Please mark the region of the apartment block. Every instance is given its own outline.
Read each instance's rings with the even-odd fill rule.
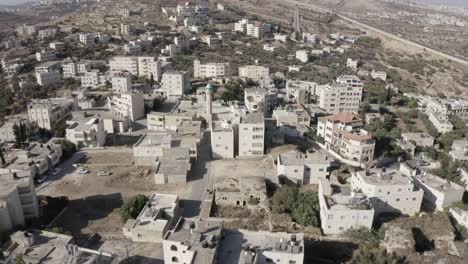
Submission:
[[[399,169],[373,168],[368,170],[353,172],[351,179],[352,190],[364,193],[368,198],[375,210],[376,214],[385,213],[400,213],[404,215],[415,216],[420,210],[424,193],[420,188],[415,185],[408,175],[403,171]]]
[[[138,76],[143,77],[145,77],[149,79],[153,78],[153,80],[158,82],[161,80],[162,74],[161,62],[153,57],[139,57],[137,58],[138,64]]]
[[[428,96],[424,98],[425,100],[425,106],[422,110],[429,114],[431,113],[438,114],[445,116],[450,116],[455,115],[464,118],[468,117],[468,102],[457,98],[446,98],[430,97]]]
[[[315,94],[315,90],[317,86],[317,83],[313,82],[302,81],[292,80],[287,80],[286,83],[286,94],[287,96],[286,101],[293,103],[306,104],[310,103],[311,96]]]
[[[120,73],[112,77],[111,81],[112,87],[112,91],[116,93],[127,93],[131,91],[132,85],[132,79],[131,75],[123,73]]]
[[[86,148],[103,147],[106,142],[106,131],[105,131],[103,119],[97,116],[89,115],[85,112],[73,112],[73,116],[71,120],[66,121],[67,126],[66,131],[66,139],[72,142],[79,148]]]
[[[348,58],[347,61],[346,66],[349,68],[353,69],[357,69],[358,65],[359,60],[358,62],[358,60],[354,60],[350,58]]]
[[[462,201],[463,196],[465,188],[455,183],[450,181],[428,173],[423,171],[418,174],[412,175],[412,178],[416,186],[420,187],[424,192],[423,201],[423,205],[428,209],[432,209],[442,211],[447,207],[455,203]]]
[[[432,147],[434,144],[434,137],[433,137],[426,133],[402,133],[401,136],[404,142],[414,142],[415,146],[422,147]]]
[[[239,148],[239,156],[242,157],[263,156],[265,149],[265,122],[263,113],[251,113],[242,118],[241,117],[241,122],[239,125],[239,140]]]
[[[190,88],[190,79],[187,72],[179,71],[167,71],[162,76],[162,88],[167,98],[172,99],[180,98],[189,92]]]
[[[213,121],[211,127],[211,147],[212,157],[216,159],[234,158],[235,154],[235,130],[233,126],[234,125],[227,121]]]
[[[28,105],[28,116],[30,122],[35,122],[39,127],[44,128],[50,130],[55,127],[55,125],[66,120],[71,117],[71,112],[73,108],[73,100],[65,98],[50,98],[48,99],[32,99]]]
[[[161,112],[149,112],[147,115],[147,126],[148,130],[153,131],[174,131],[178,130],[183,122],[188,121],[194,121],[196,118],[196,114],[188,112],[173,112],[169,113]]]
[[[55,50],[49,49],[44,49],[39,52],[36,53],[36,60],[39,62],[43,62],[52,61],[57,59],[56,57]]]
[[[375,142],[372,138],[372,134],[363,129],[364,123],[362,119],[353,113],[345,112],[329,116],[320,117],[318,120],[317,131],[317,135],[323,138],[324,140],[326,150],[331,151],[340,157],[344,161],[349,161],[357,166],[362,166],[372,161],[374,153]]]
[[[387,76],[386,72],[382,71],[376,71],[372,70],[372,73],[371,71],[370,76],[374,79],[381,79],[382,81],[386,81],[387,77]]]
[[[37,36],[39,40],[44,40],[46,39],[55,37],[56,33],[56,29],[50,28],[45,28],[47,29],[39,30],[38,32],[38,36]]]
[[[357,76],[353,75],[341,75],[336,79],[336,83],[340,84],[347,85],[353,88],[363,88],[363,84],[362,82]]]
[[[226,74],[227,69],[229,65],[228,63],[211,63],[201,64],[199,60],[197,59],[195,60],[194,61],[194,78],[209,78],[224,77]]]
[[[123,119],[127,118],[132,121],[135,121],[145,116],[144,103],[144,96],[140,93],[120,93],[122,94],[112,96],[112,109],[114,114],[118,117]]]
[[[138,61],[137,57],[133,57],[117,56],[118,57],[113,57],[109,62],[109,66],[111,71],[127,71],[133,75],[138,75],[139,71],[138,70]]]
[[[56,70],[50,70],[52,71],[42,72],[36,72],[36,80],[38,85],[43,86],[55,86],[59,84],[60,84],[61,80],[60,76],[60,72]]]
[[[429,119],[437,130],[438,132],[442,134],[452,131],[454,127],[452,123],[449,121],[449,117],[446,115],[435,113],[431,112],[430,114],[429,112]]]
[[[335,114],[342,112],[351,112],[357,114],[359,111],[359,107],[362,97],[362,88],[352,87],[346,84],[329,84],[325,85],[318,85],[316,90],[318,106],[326,112],[326,113]]]
[[[370,202],[364,194],[355,192],[346,186],[331,186],[327,179],[319,179],[319,196],[320,212],[321,226],[325,235],[338,235],[349,229],[354,228],[365,227],[371,229],[373,222],[375,212]]]
[[[328,175],[328,168],[331,166],[327,156],[319,152],[307,153],[302,153],[296,150],[292,150],[285,153],[279,154],[277,158],[277,174],[280,182],[291,182],[298,185],[307,184],[318,184],[320,179],[326,179]]]
[[[246,88],[244,91],[244,103],[248,111],[255,112],[259,112],[265,114],[272,111],[276,105],[277,101],[277,94],[275,89],[271,89],[259,87],[254,87],[252,88]]]
[[[181,209],[179,206],[179,197],[176,195],[153,193],[148,199],[147,203],[143,208],[136,219],[128,219],[123,228],[123,235],[135,242],[161,243],[166,234],[178,220],[181,213]]]
[[[311,116],[310,112],[301,105],[296,105],[294,106],[278,107],[274,109],[272,117],[276,120],[276,127],[280,133],[287,137],[294,138],[302,138],[305,132],[309,131],[311,122]]]
[[[84,87],[97,88],[106,84],[106,79],[105,75],[101,73],[97,70],[91,70],[93,71],[88,71],[80,78],[81,80],[81,86]]]
[[[216,259],[223,226],[222,221],[209,219],[187,219],[183,218],[178,221],[174,229],[167,232],[162,242],[164,255],[164,263],[168,264],[179,263],[194,263],[213,264],[218,263]]]
[[[32,35],[36,33],[37,31],[36,27],[33,25],[29,25],[25,24],[21,26],[16,28],[16,32],[21,35]]]
[[[302,41],[305,43],[315,44],[317,41],[317,36],[314,34],[309,33],[307,32],[303,32],[302,35]]]
[[[309,51],[305,50],[299,50],[297,51],[296,52],[296,59],[304,63],[307,63],[309,60],[310,55]]]
[[[91,46],[95,44],[95,34],[93,33],[80,33],[79,36],[79,42],[85,46]]]
[[[9,173],[4,173],[0,174],[0,220],[0,232],[7,232],[18,226],[24,226],[27,220],[35,218],[39,216],[39,210],[38,203],[31,171],[17,171]]]
[[[243,66],[239,67],[239,77],[241,78],[245,78],[250,79],[255,81],[257,80],[268,79],[269,77],[269,69],[268,67],[253,65],[245,65],[247,66]]]

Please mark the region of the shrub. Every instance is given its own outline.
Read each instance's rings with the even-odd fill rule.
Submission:
[[[123,222],[125,222],[129,219],[136,219],[148,200],[149,199],[145,196],[141,194],[134,196],[126,200],[125,201],[121,209],[121,218]]]

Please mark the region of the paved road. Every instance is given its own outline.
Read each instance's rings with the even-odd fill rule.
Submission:
[[[375,27],[348,17],[340,13],[336,12],[335,13],[341,19],[356,25],[362,28],[373,31],[385,36],[422,50],[423,51],[442,57],[461,64],[468,66],[468,61],[445,53],[423,45],[405,38],[398,36],[394,34]],[[302,1],[290,0],[287,2],[289,3],[304,7],[309,8],[316,11],[324,13],[334,13],[333,9],[326,8]]]

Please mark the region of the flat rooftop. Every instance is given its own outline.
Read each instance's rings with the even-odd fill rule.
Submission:
[[[412,180],[408,177],[400,172],[400,170],[395,168],[391,169],[387,168],[386,169],[372,168],[368,172],[364,171],[360,171],[356,172],[366,183],[374,185],[405,185],[412,184]]]
[[[165,145],[171,145],[172,140],[172,136],[165,133],[148,133],[144,135],[140,139],[134,146],[135,147],[153,147]]]
[[[415,176],[416,179],[423,184],[429,186],[434,189],[441,192],[449,193],[453,191],[458,191],[463,190],[465,189],[461,186],[455,183],[437,176],[428,173],[424,171],[423,172]]]
[[[303,153],[296,150],[291,150],[285,153],[279,154],[279,159],[278,163],[280,163],[283,165],[288,166],[298,166],[303,165],[307,163],[322,164],[327,164],[331,163],[328,160],[327,156],[322,154],[322,153],[317,152],[307,153]]]
[[[369,201],[366,196],[361,193],[356,194],[352,198],[350,186],[344,186],[332,185],[332,196],[325,196],[328,207],[332,210],[370,210],[371,206]]]

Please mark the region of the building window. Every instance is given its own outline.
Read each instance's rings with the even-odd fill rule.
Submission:
[[[178,250],[176,245],[171,245],[170,250],[173,251],[177,251]]]
[[[344,230],[344,227],[339,227],[340,232],[341,231]]]
[[[400,200],[400,198],[397,198],[396,201],[399,202]]]
[[[178,263],[178,258],[174,256],[174,257],[171,258],[171,261],[174,263]]]

